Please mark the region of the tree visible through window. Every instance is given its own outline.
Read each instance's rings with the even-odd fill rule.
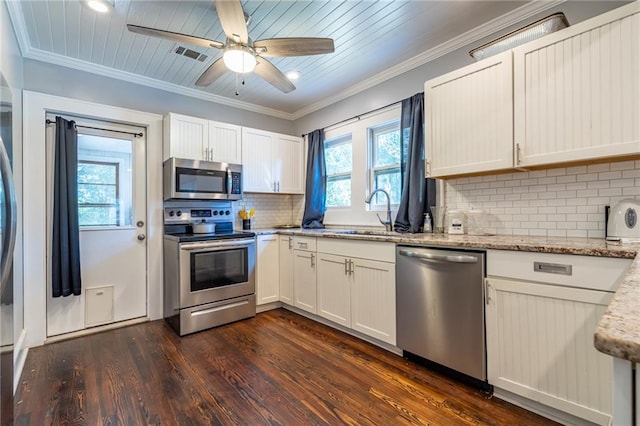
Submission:
[[[336,139],[325,141],[325,160],[327,177],[326,207],[347,207],[351,205],[351,183],[352,161],[352,144],[351,135],[346,135]]]
[[[88,161],[80,160],[78,163],[78,194],[79,226],[120,226],[118,206],[119,194],[118,186],[119,184],[119,163]]]
[[[395,122],[378,127],[369,129],[370,149],[370,191],[380,188],[385,190],[390,196],[391,204],[399,204],[401,199],[401,172],[400,168],[401,156],[401,146],[399,122]],[[372,204],[386,205],[386,198],[382,193],[377,193]]]

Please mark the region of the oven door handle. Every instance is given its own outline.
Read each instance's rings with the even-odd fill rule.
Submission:
[[[210,243],[212,242],[198,243],[184,243],[180,245],[180,250],[189,251],[217,251],[233,249],[240,248],[246,248],[254,244],[255,244],[253,240],[252,241],[242,242],[236,241],[222,242]]]

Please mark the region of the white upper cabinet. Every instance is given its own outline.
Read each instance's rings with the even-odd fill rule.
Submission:
[[[436,177],[512,168],[513,162],[512,53],[507,52],[425,82],[425,111],[427,159],[426,170],[427,176]]]
[[[514,49],[515,144],[518,151],[516,166],[540,165],[629,155],[640,153],[640,3],[635,2]]]
[[[242,158],[244,182],[244,191],[249,192],[288,193],[303,193],[303,169],[304,163],[302,138],[249,128],[242,128]]]
[[[164,160],[171,157],[241,164],[241,126],[217,122],[173,113],[169,113],[164,119]]]
[[[429,81],[425,82],[425,100],[426,174],[430,177],[447,177],[465,174],[489,172],[504,169],[550,166],[602,159],[623,158],[640,154],[640,25],[640,2],[633,3],[522,45],[509,52],[494,56]]]
[[[208,145],[210,152],[210,157],[211,161],[223,162],[237,164],[242,164],[241,143],[241,127],[236,125],[212,121],[209,121]]]

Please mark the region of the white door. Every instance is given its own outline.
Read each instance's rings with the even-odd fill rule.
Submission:
[[[82,290],[82,295],[56,298],[51,297],[51,284],[47,284],[47,337],[80,330],[94,326],[147,316],[146,199],[146,140],[143,129],[109,123],[74,119],[78,125],[78,186]],[[55,126],[47,126],[47,140],[48,212],[52,212],[53,153]],[[50,260],[52,214],[48,213],[49,234],[48,255]],[[90,129],[82,125],[103,129]],[[132,133],[143,133],[137,137]]]

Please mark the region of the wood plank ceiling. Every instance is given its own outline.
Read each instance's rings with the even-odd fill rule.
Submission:
[[[300,79],[295,82],[297,90],[285,95],[252,74],[247,75],[239,96],[236,96],[236,74],[229,72],[207,88],[198,88],[194,84],[200,74],[222,53],[218,49],[183,46],[208,56],[203,62],[175,54],[178,43],[131,33],[126,30],[127,23],[195,35],[224,42],[225,38],[212,1],[153,1],[115,0],[115,11],[108,15],[99,15],[78,1],[26,1],[21,2],[11,15],[14,25],[24,25],[29,51],[38,53],[38,59],[60,63],[63,58],[69,58],[81,68],[102,67],[118,70],[124,80],[129,75],[137,75],[291,114],[326,98],[338,95],[353,86],[421,53],[522,5],[521,1],[263,1],[246,0],[241,3],[249,17],[249,36],[255,40],[274,37],[332,37],[335,41],[335,53],[325,55],[288,58],[272,58],[272,62],[284,72],[294,70],[300,73]],[[16,9],[23,16],[16,19]]]

